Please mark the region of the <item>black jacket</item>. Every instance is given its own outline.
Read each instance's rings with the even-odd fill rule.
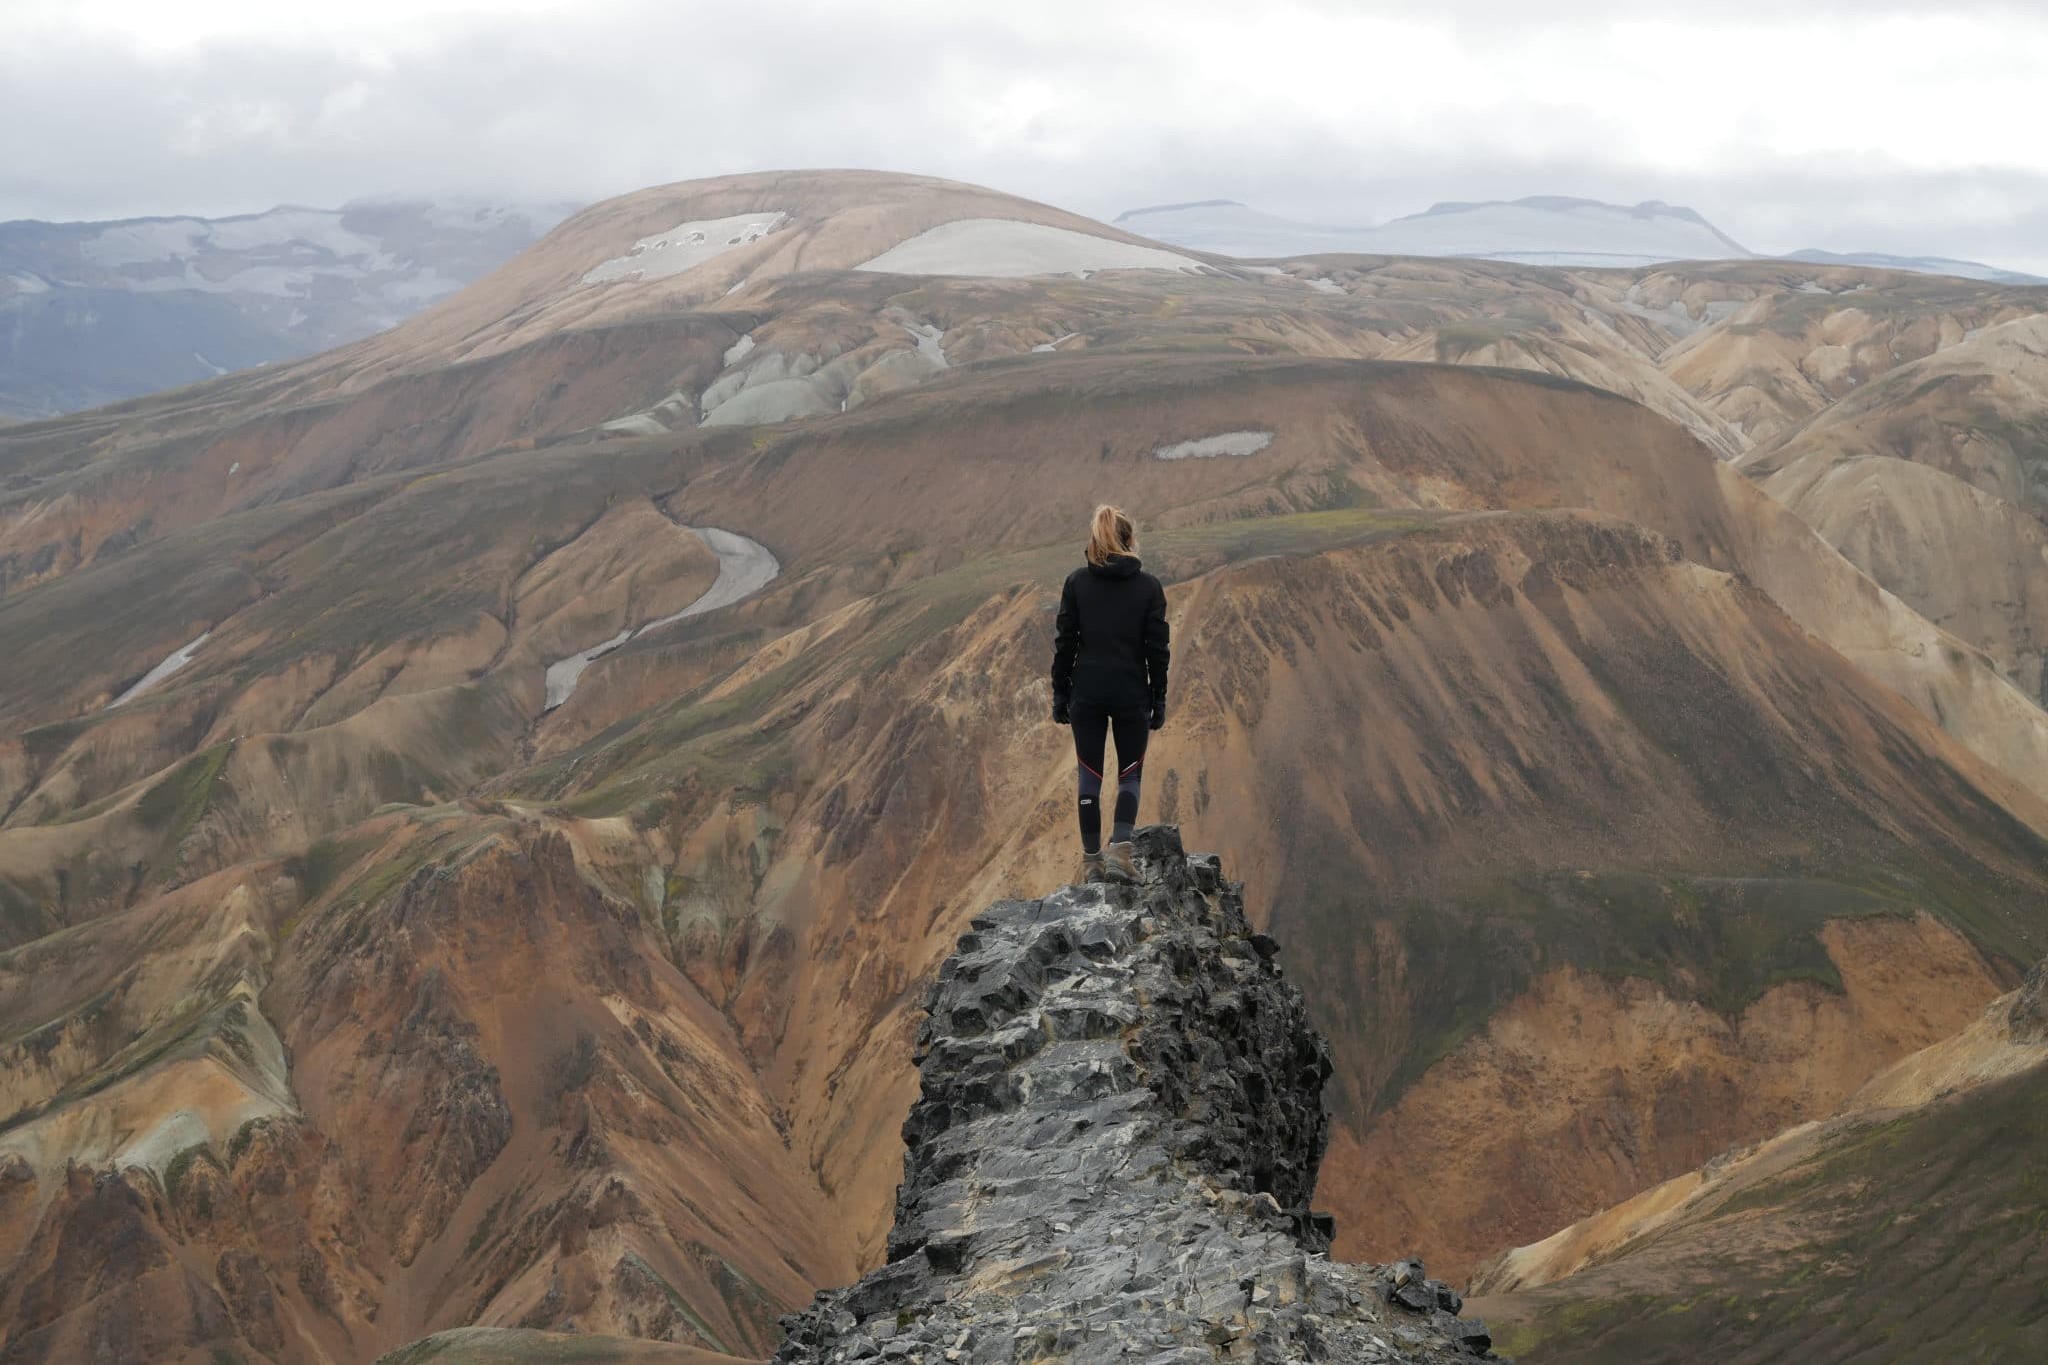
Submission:
[[[1170,653],[1164,589],[1155,577],[1142,571],[1138,557],[1114,555],[1105,566],[1084,565],[1066,578],[1055,624],[1055,645],[1051,681],[1056,698],[1117,711],[1145,710],[1166,701]]]

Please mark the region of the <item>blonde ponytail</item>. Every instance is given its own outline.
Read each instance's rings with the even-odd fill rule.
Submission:
[[[1132,519],[1119,508],[1109,505],[1099,505],[1093,513],[1086,555],[1088,563],[1103,567],[1114,556],[1129,556],[1135,554],[1138,542],[1136,526]]]

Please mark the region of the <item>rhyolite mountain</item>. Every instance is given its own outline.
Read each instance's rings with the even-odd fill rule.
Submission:
[[[1329,1145],[1317,1186],[1344,1258],[1420,1255],[1447,1277],[1840,1105],[1880,1070],[1967,1027],[2048,945],[2048,724],[2013,638],[1947,630],[1742,464],[1892,375],[2042,313],[2048,290],[1777,261],[1559,271],[1495,262],[1318,256],[1248,267],[973,186],[880,173],[782,172],[660,187],[585,209],[489,276],[387,332],[309,358],[0,434],[0,1359],[59,1360],[97,1344],[155,1359],[365,1359],[431,1337],[433,1352],[494,1350],[498,1330],[594,1334],[758,1359],[777,1349],[782,1316],[887,1260],[925,989],[986,905],[1058,886],[1072,865],[1071,750],[1046,713],[1051,597],[1097,500],[1128,506],[1168,590],[1177,644],[1171,719],[1149,759],[1148,811],[1225,857],[1331,1051]]]
[[[290,206],[224,218],[177,216],[86,222],[0,221],[0,419],[38,417],[88,408],[260,364],[307,354],[381,331],[469,283],[526,248],[570,211],[570,206],[521,206],[460,201],[372,200],[328,210]]]
[[[1936,1362],[1971,1356],[2033,1360],[2048,1350],[2048,1324],[2039,1313],[2041,1224],[2048,1207],[2048,962],[1961,1031],[1881,1071],[1822,1122],[1804,1124],[1735,1151],[1526,1247],[1511,1249],[1482,1268],[1473,1288],[1510,1321],[1506,1334],[1523,1361],[1591,1361],[1783,1360],[1790,1351],[1802,1360]],[[1928,1282],[1959,1275],[1958,1292],[1927,1295]]]
[[[2048,647],[2048,315],[2038,314],[1969,334],[1936,354],[1904,365],[1745,454],[1741,464],[1764,488],[1816,528],[1869,575],[1926,616],[1987,653],[2032,696],[2048,702],[2043,660]]]

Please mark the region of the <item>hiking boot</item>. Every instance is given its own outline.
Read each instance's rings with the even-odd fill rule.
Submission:
[[[1109,843],[1105,849],[1104,864],[1107,879],[1126,882],[1136,882],[1138,878],[1133,859],[1134,845],[1129,841]]]
[[[1076,881],[1079,885],[1105,881],[1105,868],[1104,857],[1100,852],[1092,853],[1083,852]]]

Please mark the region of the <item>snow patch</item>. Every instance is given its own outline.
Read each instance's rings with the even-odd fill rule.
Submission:
[[[828,414],[831,410],[831,400],[837,389],[823,381],[807,377],[750,381],[737,393],[724,398],[705,414],[701,425],[712,426],[771,424]]]
[[[679,390],[672,392],[657,404],[645,409],[606,421],[599,426],[601,431],[630,436],[640,436],[666,434],[681,426],[694,425],[696,405],[690,395]]]
[[[322,253],[364,271],[394,268],[399,262],[383,250],[380,240],[345,228],[339,211],[286,208],[266,213],[213,220],[187,218],[145,219],[110,225],[78,243],[83,259],[107,267],[149,264],[188,263],[187,280],[176,281],[171,287],[198,287],[219,282],[205,279],[188,269],[193,258],[214,253],[251,252],[301,258],[300,265],[280,268],[277,274],[299,274]]]
[[[626,254],[605,261],[586,272],[581,281],[587,285],[637,278],[644,281],[678,275],[742,245],[749,244],[778,229],[788,216],[784,211],[682,222],[668,231],[639,239]]]
[[[712,585],[692,603],[677,612],[623,630],[610,639],[549,666],[545,673],[546,691],[544,710],[552,711],[568,700],[589,664],[637,637],[680,620],[730,605],[750,596],[775,578],[780,572],[779,562],[767,548],[743,536],[717,528],[684,527],[699,538],[717,555],[720,569]]]
[[[650,413],[641,412],[614,419],[601,424],[600,430],[624,436],[647,436],[667,434],[671,429]]]
[[[212,631],[208,630],[166,658],[104,708],[110,710],[135,700],[189,663],[196,650],[209,639]]]
[[[1153,453],[1154,458],[1165,460],[1227,456],[1249,456],[1264,450],[1273,440],[1273,433],[1266,431],[1235,431],[1180,442],[1158,448]]]
[[[753,350],[756,344],[750,331],[743,335],[723,353],[723,364],[728,368],[736,364]]]
[[[1199,262],[1171,251],[1117,241],[1048,225],[1005,219],[965,219],[941,224],[900,243],[856,268],[863,271],[917,275],[1015,277],[1088,273],[1101,270],[1142,269],[1192,272],[1204,269]]]
[[[1070,332],[1045,343],[1041,343],[1031,348],[1034,353],[1050,353],[1056,351],[1059,346],[1081,334],[1077,332]]]
[[[758,349],[745,356],[740,364],[728,367],[702,394],[699,403],[702,425],[754,425],[776,423],[833,413],[849,397],[863,360],[857,352],[842,353],[828,361],[809,354],[788,354],[772,349]],[[919,353],[906,350],[892,353],[911,358]],[[908,314],[888,318],[901,326]],[[920,362],[933,370],[939,366],[928,358]]]
[[[228,373],[227,368],[216,364],[195,350],[192,354],[195,361],[210,372],[213,376],[217,377]]]
[[[590,663],[621,646],[631,638],[634,630],[628,627],[606,641],[551,664],[545,672],[546,695],[544,709],[553,710],[567,700]]]
[[[698,599],[679,611],[646,623],[634,634],[643,635],[677,621],[736,603],[758,591],[780,574],[779,562],[768,548],[746,537],[717,528],[688,528],[708,545],[719,558],[719,571],[714,583]]]
[[[1304,281],[1309,287],[1324,293],[1344,296],[1347,291],[1335,281],[1327,277],[1310,277]]]
[[[79,253],[86,261],[109,267],[177,260],[197,254],[209,238],[209,224],[197,219],[159,219],[113,225],[80,242]]]
[[[916,341],[918,353],[941,369],[949,368],[949,363],[941,344],[943,333],[937,326],[928,324],[900,324]]]

